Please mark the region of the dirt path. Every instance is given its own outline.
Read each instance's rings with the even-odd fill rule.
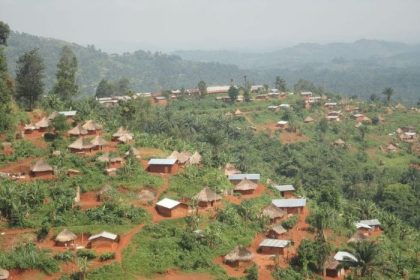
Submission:
[[[120,241],[118,245],[118,247],[115,252],[115,259],[116,261],[121,263],[122,261],[122,253],[123,251],[130,243],[135,234],[137,234],[144,226],[144,224],[140,224],[142,225],[139,225],[134,228],[127,233],[120,237]]]

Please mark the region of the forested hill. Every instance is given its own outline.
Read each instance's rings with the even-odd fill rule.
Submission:
[[[125,77],[129,79],[131,89],[139,91],[155,91],[159,90],[186,87],[195,87],[200,80],[204,80],[209,84],[216,83],[229,83],[230,79],[238,79],[245,74],[237,66],[215,63],[194,62],[183,60],[179,56],[141,51],[119,55],[105,53],[91,46],[85,47],[76,44],[54,39],[40,37],[22,33],[12,32],[8,41],[6,52],[10,74],[15,74],[15,63],[19,56],[32,49],[38,48],[46,66],[46,76],[45,81],[47,88],[51,88],[55,80],[56,65],[59,59],[61,50],[64,45],[70,45],[78,59],[79,63],[78,79],[82,93],[92,95],[101,78],[115,80]]]
[[[226,51],[178,51],[173,55],[140,51],[118,55],[105,53],[91,46],[85,47],[59,40],[40,37],[22,33],[12,32],[6,49],[9,71],[14,75],[16,59],[26,51],[37,47],[46,65],[46,75],[45,82],[48,90],[55,81],[56,66],[63,45],[70,45],[75,53],[79,62],[78,81],[84,94],[92,95],[101,79],[117,80],[125,77],[129,79],[131,88],[136,91],[156,91],[167,89],[195,87],[200,80],[204,80],[207,84],[228,84],[231,78],[239,82],[243,80],[243,75],[247,75],[251,82],[273,86],[276,75],[280,75],[287,81],[289,88],[293,91],[293,85],[300,79],[309,80],[328,91],[367,98],[373,94],[380,95],[384,87],[392,87],[395,91],[394,99],[412,103],[419,102],[420,93],[420,46],[377,41],[361,40],[351,44],[339,43],[325,45],[311,44],[303,44],[269,53],[246,53]]]
[[[420,96],[420,45],[410,45],[399,43],[369,40],[360,40],[353,43],[336,43],[323,45],[317,44],[302,44],[272,52],[262,53],[245,53],[230,51],[178,51],[174,53],[185,59],[206,62],[221,62],[234,64],[243,69],[251,69],[258,72],[261,77],[268,81],[272,81],[276,75],[282,75],[291,86],[300,78],[310,80],[328,90],[349,95],[357,95],[363,97],[368,97],[372,94],[379,94],[384,87],[393,87],[396,92],[395,98],[410,102],[417,102]]]

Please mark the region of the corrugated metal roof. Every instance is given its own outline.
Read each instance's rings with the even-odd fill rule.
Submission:
[[[273,199],[271,203],[277,207],[281,208],[298,207],[304,207],[306,204],[306,199],[302,198],[304,199]]]
[[[288,121],[278,121],[277,124],[282,125],[288,124]]]
[[[150,165],[172,165],[176,163],[177,159],[164,159],[152,158],[154,159],[150,159],[148,163]]]
[[[169,209],[171,209],[179,205],[180,203],[181,202],[172,199],[166,198],[163,199],[156,203],[156,205]]]
[[[369,220],[361,220],[357,223],[364,224],[370,226],[377,226],[381,225],[381,224],[378,219],[371,219]]]
[[[259,245],[259,247],[271,247],[282,248],[286,247],[290,244],[290,240],[286,240],[272,239],[264,239]]]
[[[274,185],[273,187],[279,191],[281,192],[284,191],[294,191],[295,189],[293,185]]]
[[[75,116],[77,113],[77,111],[62,111],[58,113],[65,116]]]
[[[260,174],[233,174],[228,176],[229,180],[242,180],[246,179],[251,180],[260,180]]]
[[[106,231],[104,231],[100,233],[95,235],[90,236],[88,240],[90,241],[98,238],[104,238],[112,240],[116,240],[117,239],[117,235]]]
[[[362,223],[356,222],[355,225],[357,229],[361,228],[365,228],[370,229],[372,228],[368,225]]]
[[[357,258],[353,255],[350,253],[343,251],[339,251],[335,254],[334,258],[335,260],[340,261],[347,261],[349,260],[357,262]]]

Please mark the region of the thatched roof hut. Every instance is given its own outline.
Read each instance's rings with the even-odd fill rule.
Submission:
[[[123,135],[120,136],[120,138],[119,136],[117,140],[122,143],[127,143],[133,140],[133,135],[131,133],[127,133]]]
[[[186,164],[189,160],[191,156],[191,153],[187,152],[183,152],[179,153],[178,151],[173,151],[169,157],[168,155],[168,159],[177,159],[178,163],[181,164]]]
[[[194,198],[195,198],[200,202],[211,202],[221,200],[222,197],[208,187],[204,187]]]
[[[189,164],[193,165],[197,165],[201,163],[202,157],[198,152],[199,151],[195,151],[193,155],[189,158],[188,163]]]
[[[242,113],[239,109],[236,109],[234,113],[235,116],[239,116],[243,114]]]
[[[304,119],[304,123],[309,123],[314,122],[314,119],[311,117],[309,116]]]
[[[31,167],[30,171],[34,173],[39,172],[46,172],[53,171],[53,169],[44,159],[40,159]]]
[[[72,136],[78,136],[87,135],[88,133],[88,131],[82,127],[83,126],[79,124],[77,125],[73,128],[68,131],[68,134]]]
[[[116,139],[128,133],[128,132],[125,128],[121,127],[120,126],[116,133],[115,133],[111,136]]]
[[[91,144],[91,143],[87,141],[83,138],[79,137],[81,138],[79,138],[68,146],[69,149],[78,150],[88,150],[93,148],[95,146]]]
[[[286,233],[287,231],[281,224],[277,224],[273,226],[270,229],[270,231],[272,231],[278,235],[280,235]]]
[[[42,128],[48,128],[50,125],[50,120],[46,117],[43,118],[39,121],[34,125],[38,128],[44,129]]]
[[[4,280],[8,279],[10,274],[9,271],[8,271],[4,269],[0,268],[0,280]]]
[[[345,145],[345,140],[344,142],[341,138],[339,139],[338,139],[334,141],[334,145],[338,146],[342,146]]]
[[[90,142],[93,146],[103,146],[107,144],[107,141],[100,136],[98,135],[94,137]]]
[[[241,246],[237,246],[230,252],[226,255],[224,257],[224,262],[228,263],[247,262],[251,261],[253,257],[253,254],[247,249]]]
[[[279,218],[282,218],[286,213],[285,211],[281,209],[276,207],[272,204],[270,204],[270,205],[264,208],[262,212],[262,215],[269,217],[271,220]]]
[[[102,162],[106,163],[110,162],[110,157],[109,152],[107,152],[103,154],[96,159],[98,162]]]
[[[129,156],[130,153],[136,157],[137,159],[141,159],[140,151],[134,147],[132,145],[127,152],[126,151],[125,156]]]
[[[238,183],[235,187],[234,190],[237,191],[249,191],[256,190],[258,186],[258,184],[252,181],[247,179],[244,179]]]
[[[389,144],[386,148],[387,151],[389,152],[393,152],[397,151],[397,147],[392,144]]]
[[[240,170],[236,169],[236,168],[233,164],[227,163],[225,166],[224,170],[224,174],[227,176],[228,176],[236,174],[240,174],[241,172]]]
[[[56,236],[55,241],[57,242],[64,243],[76,240],[77,238],[76,234],[75,234],[67,229],[65,229],[62,231]]]
[[[25,124],[24,126],[24,130],[27,131],[32,131],[37,129],[36,125],[35,125],[31,123],[29,124]]]
[[[88,131],[93,131],[100,130],[102,129],[102,125],[99,124],[92,120],[87,120],[89,121],[86,121],[84,125],[82,127]]]

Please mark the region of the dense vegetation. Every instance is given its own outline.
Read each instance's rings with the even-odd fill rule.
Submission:
[[[45,62],[46,66],[59,64],[54,91],[33,104],[44,114],[71,108],[78,110],[76,122],[92,119],[103,124],[106,139],[122,125],[134,133],[135,147],[152,150],[152,156],[167,156],[172,151],[199,151],[203,158],[203,166],[186,168],[174,176],[155,176],[147,173],[130,152],[123,167],[112,178],[104,173],[104,164],[97,161],[99,154],[82,156],[68,152],[67,147],[71,141],[64,133],[69,127],[63,118],[54,119],[50,130],[42,140],[47,148],[40,148],[28,139],[15,139],[18,123],[27,123],[36,112],[24,113],[24,104],[18,107],[13,97],[13,84],[7,74],[4,58],[0,52],[0,97],[6,101],[0,109],[11,117],[1,121],[1,138],[10,141],[15,152],[11,155],[0,153],[0,167],[41,156],[55,167],[55,180],[15,181],[2,178],[0,182],[0,226],[18,231],[23,228],[34,229],[36,236],[23,241],[8,252],[0,250],[0,266],[9,269],[35,269],[48,273],[58,272],[61,263],[74,261],[80,271],[71,275],[63,275],[63,279],[131,279],[137,276],[149,277],[176,268],[184,271],[210,273],[218,279],[229,279],[228,275],[215,261],[238,245],[250,246],[257,234],[267,230],[268,220],[259,213],[279,194],[270,187],[258,197],[245,200],[237,205],[226,200],[211,214],[192,213],[188,217],[158,222],[153,221],[145,207],[138,204],[138,192],[142,190],[158,190],[164,185],[168,188],[159,196],[180,199],[190,199],[206,185],[220,194],[233,188],[221,171],[225,163],[232,163],[243,172],[261,173],[264,185],[269,179],[276,183],[293,184],[297,189],[297,194],[308,198],[310,213],[306,220],[310,237],[302,241],[287,269],[283,269],[273,260],[275,279],[315,279],[321,274],[328,256],[340,249],[354,253],[359,261],[347,264],[353,268],[352,279],[419,279],[420,189],[419,154],[414,145],[401,142],[394,133],[397,128],[409,125],[420,131],[418,111],[394,108],[391,90],[384,90],[385,101],[373,98],[368,102],[348,101],[351,106],[357,106],[373,121],[356,129],[355,121],[346,116],[340,123],[325,122],[325,110],[317,104],[306,110],[300,96],[292,95],[283,100],[276,99],[238,103],[223,103],[208,95],[195,96],[183,95],[164,106],[155,105],[147,98],[140,98],[111,107],[102,106],[92,98],[75,98],[79,91],[74,74],[78,65],[82,68],[89,59],[76,59],[81,49],[73,45],[76,56],[66,47],[55,61]],[[135,228],[139,230],[123,252],[121,262],[113,261],[117,254],[98,254],[91,250],[80,250],[76,253],[53,254],[37,247],[38,242],[57,233],[65,227],[76,233],[96,233],[103,230],[124,234]],[[355,233],[354,221],[378,217],[385,231],[376,240],[349,244],[344,242]],[[74,201],[78,187],[82,193],[101,191],[106,184],[107,194],[101,196],[101,205],[87,210],[76,205]],[[269,129],[278,120],[289,120],[289,132]],[[398,144],[398,153],[385,153],[379,148],[391,141]],[[290,110],[268,111],[267,105],[278,105],[283,102],[290,104]],[[294,215],[281,223],[286,229],[294,229],[298,220]],[[127,145],[120,145],[111,155],[122,156],[131,148]],[[259,269],[253,265],[248,271],[245,279],[256,279]],[[287,144],[279,139],[288,135],[301,139]],[[168,56],[144,54],[146,58],[158,61]],[[72,177],[67,176],[67,169],[79,169],[80,175]],[[96,269],[88,266],[95,259],[106,265]],[[318,121],[304,125],[303,119],[309,115]],[[230,89],[232,100],[244,90]],[[89,48],[108,62],[112,57]],[[313,84],[301,80],[297,85],[303,89]],[[337,138],[345,140],[345,146],[332,145]],[[330,101],[344,101],[340,96],[328,95]],[[278,78],[276,84],[282,88],[285,82]],[[242,115],[231,114],[238,108],[242,111]],[[123,55],[114,59],[129,59]],[[180,62],[179,58],[170,57],[173,61]],[[60,156],[52,155],[59,150]]]

